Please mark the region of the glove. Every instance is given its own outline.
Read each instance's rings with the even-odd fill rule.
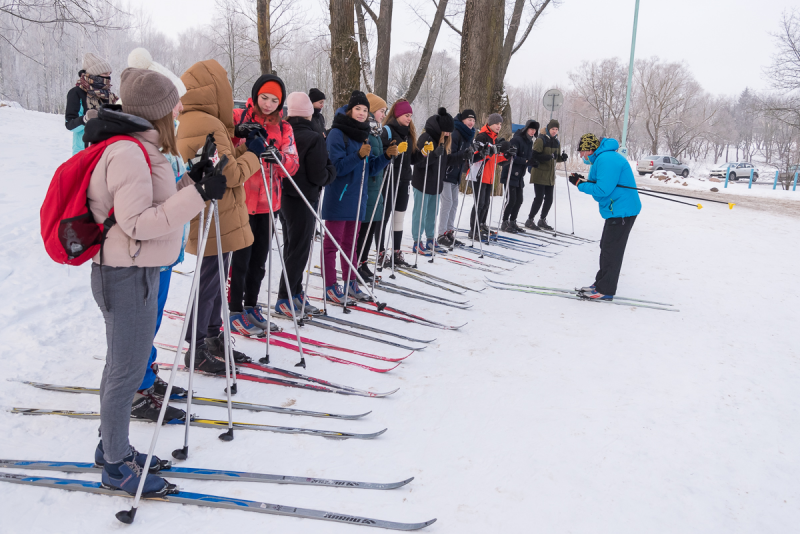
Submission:
[[[213,168],[213,164],[211,160],[201,160],[197,163],[193,164],[187,173],[189,176],[196,184],[201,182],[205,176],[207,172]]]
[[[566,162],[568,159],[568,154],[567,156],[566,152],[562,152],[561,157],[561,162]]]
[[[539,161],[534,158],[531,158],[528,163],[528,165],[532,168],[538,168],[539,164]]]
[[[385,155],[387,158],[391,158],[397,156],[400,152],[399,147],[396,142],[397,141],[392,141],[385,151]]]
[[[576,186],[578,185],[578,183],[586,181],[586,180],[583,175],[582,175],[578,173],[572,173],[569,177],[569,182]]]
[[[461,158],[465,159],[469,157],[473,152],[473,151],[472,147],[468,147],[464,149],[457,155]]]
[[[502,141],[497,145],[497,152],[500,152],[505,153],[509,151],[510,147],[511,147],[510,142],[506,141]]]
[[[428,156],[428,155],[434,148],[432,142],[426,142],[423,147],[421,151],[423,155],[424,156]]]
[[[402,142],[398,145],[397,146],[398,153],[400,153],[401,154],[406,152],[408,148],[408,143],[404,141],[405,142]]]
[[[505,157],[510,160],[513,159],[517,152],[517,148],[513,146],[511,146],[508,150],[508,151],[504,153]]]
[[[88,122],[90,120],[98,117],[98,110],[95,109],[91,109],[87,111],[83,117],[84,123]]]
[[[364,143],[358,152],[359,156],[362,160],[366,158],[370,154],[371,150],[371,145],[368,143]]]
[[[282,162],[282,155],[275,147],[271,145],[271,146],[267,147],[265,151],[262,155],[263,159],[267,162],[276,164]]]
[[[213,167],[213,171],[208,174],[200,183],[196,183],[195,186],[200,194],[204,201],[214,200],[218,200],[222,198],[227,188],[227,180],[223,173],[224,169],[228,162],[228,156],[222,156],[218,164]]]
[[[256,136],[251,137],[253,138],[247,139],[246,144],[248,151],[253,153],[259,157],[266,151],[267,145],[266,141],[264,138]]]
[[[267,136],[267,132],[260,124],[254,123],[244,123],[240,124],[237,124],[234,129],[234,136],[238,138],[249,140],[258,135],[265,137]]]
[[[437,157],[440,157],[444,152],[444,146],[445,145],[441,144],[433,151],[433,155]]]

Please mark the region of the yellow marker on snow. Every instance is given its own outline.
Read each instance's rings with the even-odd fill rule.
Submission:
[[[729,207],[729,209],[731,209],[732,211],[733,207],[734,205],[735,207],[735,203],[728,203]]]
[[[700,209],[704,208],[703,207],[701,204],[697,204],[697,208]]]

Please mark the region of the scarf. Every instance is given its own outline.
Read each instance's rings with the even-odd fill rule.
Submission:
[[[356,142],[365,143],[368,141],[370,131],[370,127],[368,121],[360,122],[344,114],[338,113],[334,118],[332,128],[339,129],[345,135]]]
[[[87,103],[88,109],[100,109],[101,105],[106,104],[115,104],[119,98],[115,94],[110,91],[111,86],[110,77],[93,76],[83,73],[76,85],[87,93]]]

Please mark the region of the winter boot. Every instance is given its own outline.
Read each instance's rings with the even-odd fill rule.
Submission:
[[[156,473],[162,470],[171,468],[171,462],[167,460],[160,460],[157,456],[153,455],[151,458],[149,473],[151,474]],[[100,440],[95,452],[95,465],[102,467],[105,465],[103,444],[102,440]],[[139,467],[143,467],[147,456],[146,454],[139,453],[131,446],[132,457]]]
[[[168,383],[161,379],[160,377],[156,376],[155,381],[152,387],[154,394],[162,398],[164,397],[167,389]],[[181,398],[185,398],[189,395],[186,389],[179,387],[173,384],[171,392],[171,399]]]
[[[225,367],[224,363],[218,360],[209,353],[208,347],[205,342],[196,347],[195,362],[194,370],[195,370],[214,375],[225,375]],[[184,357],[184,362],[187,369],[190,365],[190,353],[188,350]],[[212,338],[207,338],[207,340]]]
[[[376,260],[376,269],[381,268],[385,268],[390,265],[391,261],[391,257],[387,254],[385,250],[379,253]]]
[[[356,280],[350,280],[347,285],[348,289],[348,296],[349,296],[359,301],[370,301],[371,297],[360,289]]]
[[[135,451],[120,463],[114,464],[108,463],[104,465],[101,477],[101,484],[107,488],[121,490],[131,495],[136,495],[142,474],[142,468],[134,461]],[[144,483],[142,497],[149,497],[163,496],[168,494],[177,493],[177,487],[158,476],[147,476]]]
[[[247,318],[252,324],[260,328],[265,332],[268,327],[271,332],[278,332],[279,328],[274,323],[270,323],[262,314],[262,308],[259,304],[255,306],[244,306],[244,310]]]
[[[134,398],[131,409],[131,417],[135,419],[148,420],[153,422],[157,422],[163,402],[163,397],[156,397],[152,392],[152,388],[137,393]],[[166,411],[163,424],[168,424],[172,422],[185,421],[186,417],[185,411],[168,405]]]
[[[518,225],[516,220],[512,220],[511,222],[510,220],[511,225],[516,229],[516,233],[525,233],[527,232],[523,228]]]
[[[345,296],[344,291],[341,285],[335,284],[325,287],[325,297],[327,301],[337,304],[344,304],[345,300]],[[348,300],[348,305],[355,303],[351,300]]]
[[[592,290],[592,292],[586,293],[582,293],[582,297],[592,300],[609,301],[613,301],[613,295],[604,295],[600,293],[599,294],[596,290]]]
[[[449,248],[454,246],[454,241],[452,237],[449,232],[445,232],[444,234],[440,235],[437,239],[437,244],[445,247]]]
[[[304,299],[304,293],[302,292],[293,297],[294,305],[297,310],[304,310],[305,315],[317,315],[321,313],[321,310],[310,303],[308,299]],[[303,300],[305,300],[305,305],[303,308]]]
[[[254,337],[261,336],[265,333],[263,329],[250,322],[246,313],[244,312],[232,312],[230,315],[230,326],[232,331],[247,337]]]
[[[578,290],[580,292],[589,294],[590,293],[595,292],[595,286],[593,283],[592,285],[583,287]]]
[[[446,255],[448,251],[447,249],[439,245],[439,243],[434,244],[433,239],[429,239],[426,244],[426,248],[431,251],[435,249],[436,254]]]
[[[448,233],[453,241],[455,247],[456,246],[464,246],[464,242],[461,241],[456,238],[454,230],[450,230]]]
[[[399,251],[394,251],[394,264],[396,268],[408,268],[412,266],[404,260],[403,252]]]
[[[209,354],[213,357],[224,362],[225,358],[224,332],[222,332],[216,337],[206,338],[205,343]],[[248,363],[252,362],[252,359],[243,353],[234,349],[232,351],[235,364],[236,363]],[[230,342],[235,343],[233,339]]]
[[[357,270],[358,273],[365,282],[370,283],[375,275],[370,271],[366,262],[362,262],[359,266]]]
[[[539,230],[538,226],[536,225],[534,220],[532,218],[528,218],[524,224],[525,227],[534,230]]]
[[[547,222],[545,218],[540,218],[537,225],[539,229],[547,231],[553,231],[554,229]]]
[[[420,242],[415,241],[413,245],[412,251],[413,253],[425,256],[431,256],[431,252],[425,245]]]
[[[276,313],[286,317],[292,317],[292,305],[287,297],[276,301],[275,310]],[[300,316],[302,304],[298,299],[293,299],[293,304],[298,317]],[[306,310],[303,318],[308,318],[308,310]]]

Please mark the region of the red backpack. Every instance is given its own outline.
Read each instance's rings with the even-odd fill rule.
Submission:
[[[95,221],[89,208],[87,192],[92,174],[106,148],[117,141],[133,141],[140,147],[150,168],[150,159],[144,146],[134,138],[123,134],[92,145],[74,155],[57,169],[48,189],[40,212],[41,232],[46,251],[52,259],[58,263],[70,265],[80,265],[91,259],[100,250],[108,232],[115,223],[113,206],[109,213],[107,219],[100,224]]]

